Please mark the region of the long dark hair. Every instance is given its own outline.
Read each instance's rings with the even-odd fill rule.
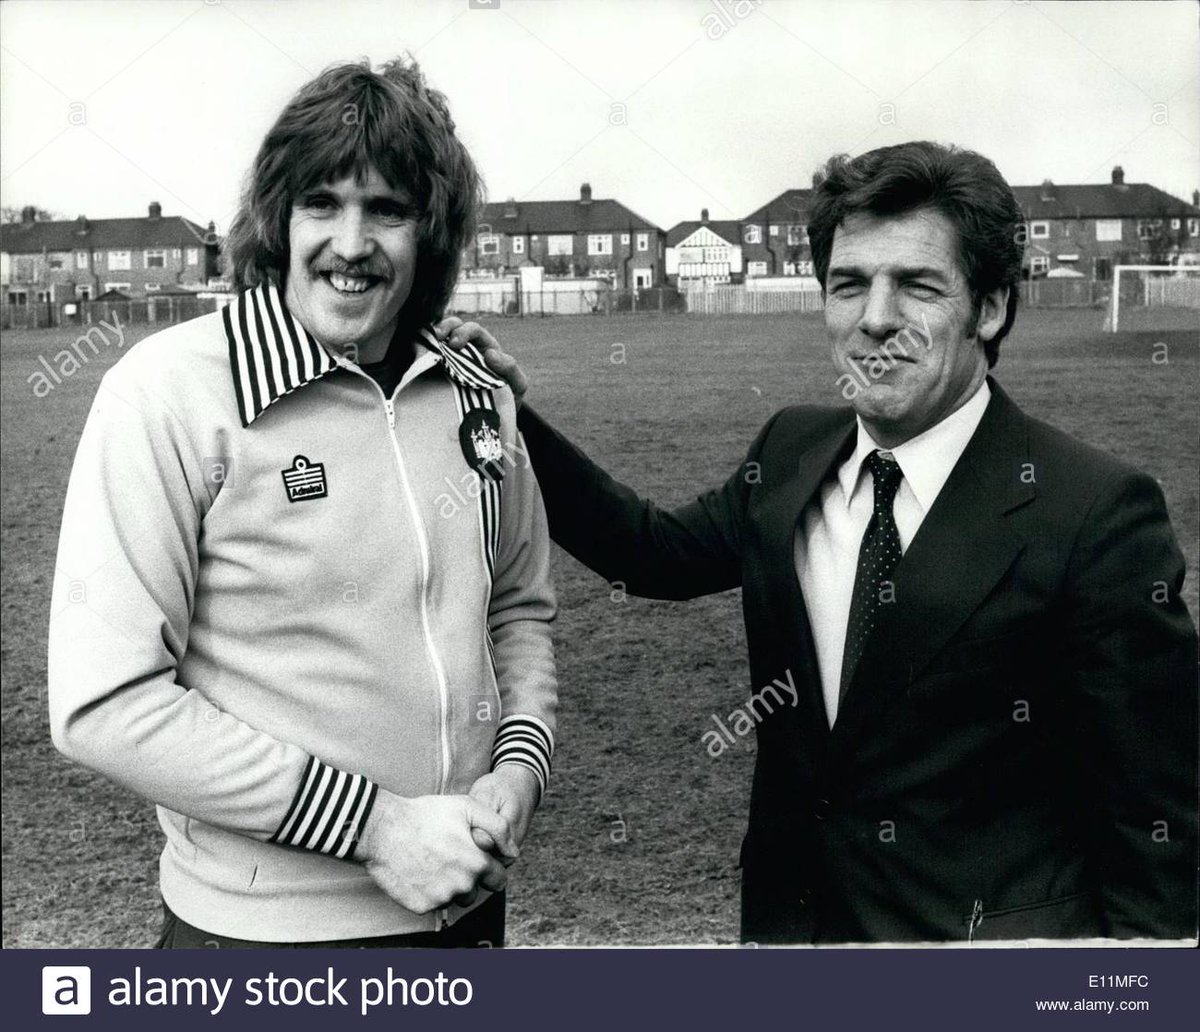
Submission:
[[[373,166],[391,186],[411,193],[419,213],[418,260],[412,289],[400,317],[411,326],[422,325],[441,317],[456,282],[461,254],[475,226],[482,199],[481,180],[468,153],[456,134],[444,95],[428,87],[418,65],[410,58],[395,58],[375,73],[367,61],[332,66],[302,88],[290,101],[264,139],[247,180],[240,208],[228,234],[225,251],[235,286],[243,290],[268,281],[282,287],[289,261],[289,224],[293,202],[308,189],[353,175],[361,184]]]

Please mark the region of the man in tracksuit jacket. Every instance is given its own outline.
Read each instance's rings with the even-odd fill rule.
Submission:
[[[301,89],[262,145],[226,249],[242,293],[222,311],[158,332],[135,347],[104,376],[79,445],[65,503],[52,604],[49,651],[50,717],[54,743],[69,756],[156,803],[166,840],[159,868],[166,919],[161,945],[499,945],[503,940],[503,886],[549,774],[556,698],[546,521],[538,489],[516,431],[512,395],[473,351],[449,352],[428,327],[444,310],[477,209],[478,179],[440,95],[427,88],[415,64],[396,61],[377,73],[360,64],[332,68]]]

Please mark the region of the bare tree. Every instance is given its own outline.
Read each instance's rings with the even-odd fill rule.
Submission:
[[[0,208],[0,223],[17,223],[22,222],[24,207],[7,205]],[[54,212],[35,206],[30,206],[35,208],[35,221],[51,221],[62,220],[62,216]]]

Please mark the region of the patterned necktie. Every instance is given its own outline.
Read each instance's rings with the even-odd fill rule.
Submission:
[[[884,600],[882,596],[885,584],[890,584],[891,574],[902,555],[900,538],[893,514],[893,502],[903,476],[902,470],[892,457],[875,450],[866,458],[865,463],[872,474],[874,485],[874,510],[861,542],[843,653],[843,661],[839,698],[846,693]]]

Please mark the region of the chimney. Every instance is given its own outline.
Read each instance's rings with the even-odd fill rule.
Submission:
[[[30,225],[36,222],[37,209],[33,206],[24,206],[21,212],[21,225]]]
[[[1200,207],[1200,190],[1194,190],[1192,196],[1192,203],[1194,207]]]
[[[592,189],[589,183],[585,182],[580,186],[580,199],[579,203],[586,205],[592,203]]]
[[[701,213],[701,220],[702,224],[707,224],[709,221],[709,209],[705,208],[702,208]]]
[[[148,207],[148,212],[150,220],[157,220],[161,218],[162,211],[160,202],[152,201]]]
[[[90,229],[88,220],[86,216],[81,214],[76,218],[76,234],[80,236],[86,235]]]
[[[515,198],[511,197],[506,202],[504,212],[504,218],[509,219],[515,219],[518,214],[517,204],[516,203]]]
[[[1056,200],[1056,190],[1054,185],[1051,180],[1047,179],[1041,184],[1040,195],[1040,200],[1047,202]]]

